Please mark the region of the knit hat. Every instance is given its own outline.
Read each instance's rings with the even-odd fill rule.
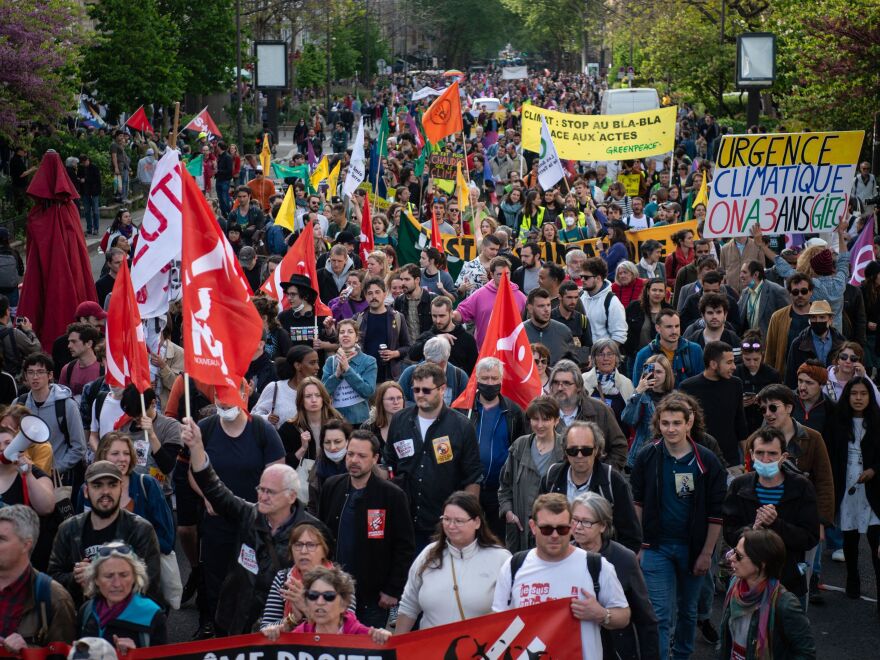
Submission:
[[[806,374],[808,377],[817,382],[820,386],[824,386],[827,382],[828,378],[828,374],[826,369],[817,365],[814,365],[806,363],[802,363],[797,371],[797,375]]]
[[[822,276],[831,275],[834,269],[833,254],[831,250],[827,248],[825,248],[811,257],[810,262],[811,267],[818,275]]]

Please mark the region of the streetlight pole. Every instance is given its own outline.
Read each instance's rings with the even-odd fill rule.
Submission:
[[[331,96],[330,92],[331,78],[331,31],[330,8],[330,0],[325,0],[326,18],[326,105],[326,111],[327,121],[329,122],[331,107]]]
[[[236,95],[237,108],[236,115],[236,139],[240,153],[244,153],[243,136],[243,99],[242,70],[241,37],[241,21],[240,0],[236,0],[236,58],[237,62],[236,85],[237,92]]]

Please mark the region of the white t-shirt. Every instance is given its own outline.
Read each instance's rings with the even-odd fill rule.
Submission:
[[[436,421],[436,418],[427,419],[417,414],[417,417],[423,441],[425,441],[429,427]]]
[[[537,556],[537,550],[531,550],[517,572],[515,583],[511,589],[510,559],[504,564],[497,580],[492,608],[494,613],[562,598],[581,597],[581,588],[594,595],[593,583],[587,567],[586,551],[575,547],[572,553],[565,559],[555,562],[544,561]],[[600,592],[598,600],[605,608],[624,608],[629,606],[613,565],[603,558],[599,579]],[[603,657],[599,623],[581,621],[582,655],[584,660],[593,660]]]
[[[121,405],[121,401],[114,399],[112,395],[108,393],[101,409],[100,419],[96,419],[95,411],[96,407],[96,401],[92,407],[92,419],[90,427],[90,431],[97,432],[99,439],[109,432],[113,431],[116,423],[124,414]]]

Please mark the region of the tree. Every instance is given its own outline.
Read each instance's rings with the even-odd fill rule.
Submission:
[[[136,3],[129,0],[98,0],[89,6],[89,15],[94,20],[98,37],[94,46],[86,52],[84,66],[88,83],[97,89],[99,97],[109,105],[112,116],[148,103],[168,105],[181,98],[184,91],[184,71],[177,60],[179,34],[175,22],[160,12],[156,0],[142,0]]]
[[[72,101],[78,89],[77,69],[81,60],[81,49],[88,39],[89,31],[83,27],[84,16],[79,2],[75,0],[21,0],[0,3],[0,79],[0,137],[14,142],[18,140],[20,129],[30,122],[53,123],[63,114],[74,109]]]
[[[321,87],[326,82],[326,51],[321,44],[309,43],[304,46],[301,58],[299,59],[296,70],[296,86],[303,89]]]

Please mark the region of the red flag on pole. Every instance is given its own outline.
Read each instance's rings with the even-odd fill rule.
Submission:
[[[126,122],[126,126],[141,132],[154,132],[154,131],[146,116],[143,105],[136,110]]]
[[[444,251],[443,243],[437,219],[433,207],[431,212],[432,216],[431,233],[431,246],[439,250],[442,254]]]
[[[498,288],[498,293],[478,358],[496,357],[504,364],[501,393],[525,409],[533,399],[541,394],[542,388],[540,377],[535,366],[533,355],[520,313],[515,301],[507,274],[504,273]],[[471,374],[466,390],[452,403],[453,407],[469,408],[473,406],[476,389],[476,370]]]
[[[113,287],[106,322],[106,381],[110,386],[125,387],[132,382],[140,393],[151,387],[148,350],[146,345],[143,327],[126,259],[123,261]]]
[[[422,124],[427,138],[432,144],[436,144],[451,134],[463,131],[463,122],[460,95],[458,81],[456,80],[434,101],[422,117]]]
[[[199,132],[203,132],[220,137],[222,137],[222,135],[208,112],[206,107],[185,126],[183,130],[191,130]]]
[[[369,203],[369,193],[364,197],[360,236],[360,254],[362,263],[366,264],[367,256],[375,249],[374,236],[371,217],[371,213]]]
[[[295,274],[304,275],[310,279],[314,288],[318,291],[318,283],[314,245],[313,220],[310,220],[306,225],[279,265],[275,269],[272,274],[263,284],[260,289],[279,302],[282,309],[289,309],[290,303],[281,286],[281,283],[290,281],[290,277]],[[321,301],[319,295],[315,304],[315,316],[330,316],[332,311]]]
[[[192,176],[183,168],[183,203],[182,208],[183,230],[182,255],[184,367],[188,374],[202,384],[215,386],[217,398],[225,404],[247,407],[238,389],[260,342],[263,330],[262,321],[248,294],[248,285],[238,260]]]

